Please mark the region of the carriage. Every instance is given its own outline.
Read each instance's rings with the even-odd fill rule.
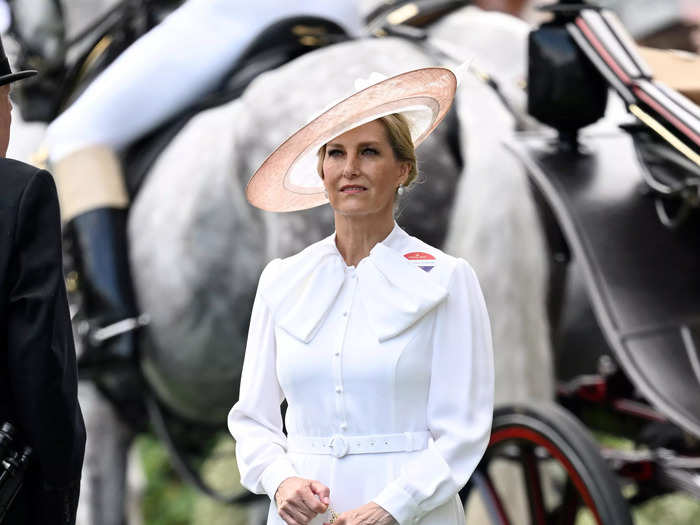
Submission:
[[[529,35],[528,114],[550,127],[519,131],[507,144],[509,153],[526,169],[546,240],[549,266],[548,311],[557,380],[556,403],[505,405],[496,410],[490,444],[472,479],[460,494],[465,504],[478,499],[490,524],[632,524],[630,508],[660,494],[680,490],[700,499],[700,281],[699,219],[692,209],[700,205],[700,112],[699,107],[656,81],[613,16],[591,5],[563,1],[551,8],[554,19]],[[136,194],[150,165],[186,121],[201,110],[238,97],[255,76],[316,48],[347,39],[339,28],[317,20],[297,20],[276,26],[250,48],[217,92],[130,148],[125,155],[131,191]],[[184,452],[193,442],[182,443],[190,422],[163,376],[142,375],[149,422],[170,449],[176,466],[187,479],[212,496],[228,501],[247,502],[248,496],[223,496],[204,483]],[[104,39],[116,32],[128,41],[134,16],[147,25],[157,21],[155,8],[168,2],[127,2],[100,21],[115,24],[101,30],[71,73],[59,79],[67,92],[38,118],[51,119],[89,77],[119,52],[120,39]],[[369,26],[376,35],[395,35],[429,46],[422,28],[464,2],[400,2],[372,16]],[[634,118],[619,117],[591,126],[603,116],[611,87]],[[84,335],[97,345],[115,334],[92,330],[84,321]],[[600,445],[593,432],[605,443],[626,442],[626,449]],[[206,435],[211,428],[201,419],[193,423]],[[500,86],[486,74],[483,79],[497,92]],[[24,95],[46,88],[46,84],[34,84]],[[430,52],[448,55],[444,47]]]
[[[552,7],[553,21],[530,34],[528,102],[529,113],[554,128],[556,133],[522,132],[508,145],[511,152],[526,166],[547,240],[551,267],[548,303],[558,383],[557,406],[506,406],[496,410],[490,446],[471,483],[486,498],[492,523],[578,523],[583,519],[599,524],[632,522],[629,508],[664,492],[683,491],[699,498],[700,374],[698,347],[698,313],[700,309],[700,256],[696,242],[700,224],[690,211],[698,206],[700,135],[700,107],[656,81],[614,17],[609,12],[563,3]],[[524,482],[529,520],[507,512],[509,494],[500,493],[489,476],[501,463],[516,464]],[[638,118],[579,131],[603,116],[609,84],[616,90],[631,113]],[[617,436],[627,441],[627,448],[601,447],[591,438],[590,430],[604,436]]]

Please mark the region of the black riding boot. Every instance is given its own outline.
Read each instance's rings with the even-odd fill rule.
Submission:
[[[81,368],[99,368],[116,364],[125,364],[133,361],[136,346],[134,339],[138,316],[129,267],[126,234],[126,210],[111,208],[99,208],[74,217],[66,226],[65,233],[67,243],[66,250],[71,259],[69,263],[77,274],[77,287],[80,299],[81,317],[87,322],[78,328],[83,348],[78,362]]]
[[[66,265],[69,270],[69,291],[77,292],[79,312],[78,337],[81,350],[78,359],[79,377],[92,379],[106,397],[116,404],[117,408],[127,420],[143,422],[142,380],[138,365],[138,335],[144,319],[138,314],[129,266],[126,225],[127,221],[127,210],[112,208],[100,208],[80,214],[69,221],[64,230]]]

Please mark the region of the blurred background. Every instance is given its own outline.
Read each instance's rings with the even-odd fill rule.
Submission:
[[[248,47],[258,33],[242,26],[308,13],[300,6],[297,13],[281,0],[252,3],[230,0],[244,20],[229,31],[241,31],[241,52],[210,81],[169,115],[159,116],[113,145],[123,169],[131,208],[122,235],[129,236],[129,256],[139,314],[135,327],[152,330],[137,345],[138,373],[81,370],[81,398],[89,439],[78,524],[198,525],[263,523],[267,512],[266,497],[227,506],[182,480],[207,483],[224,496],[242,497],[232,439],[225,429],[226,408],[235,403],[248,315],[259,270],[270,257],[288,254],[328,232],[328,212],[299,213],[278,219],[250,210],[241,193],[248,176],[269,152],[311,114],[347,90],[347,85],[326,88],[324,78],[357,77],[385,64],[383,73],[452,59],[473,59],[474,85],[467,80],[456,111],[462,127],[426,146],[425,174],[434,157],[437,172],[455,173],[454,178],[426,176],[423,199],[412,198],[401,213],[410,231],[474,262],[497,326],[493,329],[502,357],[499,403],[554,399],[556,376],[595,360],[556,362],[551,352],[545,294],[540,286],[549,263],[542,256],[543,233],[523,233],[524,225],[536,223],[535,213],[516,199],[529,191],[524,172],[501,166],[503,178],[490,170],[503,153],[502,144],[514,132],[541,129],[526,113],[528,31],[552,19],[552,12],[537,7],[575,3],[516,0],[475,0],[471,2],[404,2],[372,0],[343,1],[335,22],[359,39],[386,40],[386,48],[362,48],[324,26],[306,26],[294,35],[295,47],[277,33],[256,41],[260,49]],[[88,112],[57,120],[85,92],[94,104],[100,105],[100,90],[84,91],[141,35],[162,23],[181,4],[176,0],[0,0],[0,26],[10,62],[38,68],[43,76],[14,93],[15,105],[8,157],[52,167],[60,162],[53,155],[70,129],[83,128],[81,141],[94,126]],[[694,61],[691,54],[700,52],[700,0],[610,0],[601,3],[614,12],[638,46],[674,51],[677,60]],[[691,493],[669,492],[643,498],[632,509],[635,524],[700,524],[700,501]],[[79,255],[83,248],[67,234],[67,279],[80,353],[85,351],[86,334],[96,333]],[[139,102],[116,108],[123,128],[172,90],[170,79],[162,94],[142,89]],[[181,48],[162,48],[162,63],[151,49],[147,64],[154,78],[169,75],[170,55],[198,56],[186,38]],[[488,112],[493,96],[482,80],[498,81],[499,94],[515,115],[500,117]],[[604,125],[631,121],[623,103],[611,90]],[[638,451],[635,441],[597,430],[593,434],[602,447]],[[700,70],[695,62],[695,75],[678,80],[689,100],[700,101]],[[469,523],[488,523],[483,510],[473,510]],[[411,46],[426,38],[435,47],[418,53]],[[591,514],[582,513],[571,524],[596,523]],[[488,183],[470,174],[469,170],[493,174]],[[625,485],[623,491],[632,501],[635,489]],[[452,159],[451,143],[463,152]],[[227,26],[216,26],[212,33],[227,33]],[[328,1],[322,11],[332,13],[334,2]],[[697,448],[698,437],[683,435]],[[474,218],[488,212],[492,222]],[[106,336],[107,346],[122,334]],[[480,143],[484,159],[473,154]],[[484,115],[476,106],[483,96]],[[472,182],[459,183],[461,173]]]

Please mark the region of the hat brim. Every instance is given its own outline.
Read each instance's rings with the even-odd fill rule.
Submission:
[[[445,116],[453,101],[458,81],[450,69],[431,67],[411,71],[389,78],[355,93],[327,110],[300,129],[278,147],[262,164],[251,178],[246,189],[246,196],[250,203],[263,210],[281,212],[302,210],[328,203],[323,191],[323,185],[315,171],[315,157],[318,150],[332,139],[349,130],[386,115],[396,113],[422,112],[429,117],[421,121],[418,129],[412,129],[412,138],[416,147],[425,140]],[[309,175],[302,173],[309,180],[317,180],[317,184],[299,184],[299,172],[310,171]]]
[[[35,70],[25,70],[6,75],[0,76],[0,86],[4,85],[20,80],[30,77],[35,76],[38,72]]]

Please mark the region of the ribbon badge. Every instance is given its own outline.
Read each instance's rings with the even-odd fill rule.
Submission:
[[[426,272],[430,272],[436,264],[436,260],[435,257],[425,252],[411,252],[404,254],[404,257],[413,263]]]

